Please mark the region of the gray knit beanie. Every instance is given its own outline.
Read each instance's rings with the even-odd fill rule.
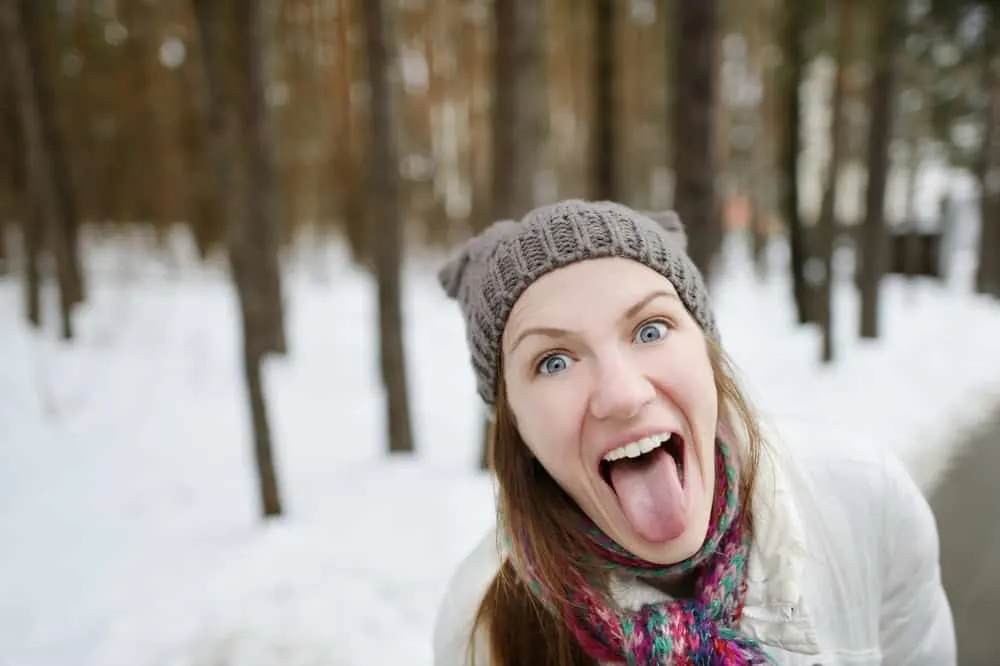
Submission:
[[[569,200],[531,210],[520,221],[500,220],[465,242],[439,272],[439,282],[449,296],[458,301],[465,319],[466,333],[479,394],[488,405],[493,405],[496,396],[501,338],[508,317],[517,299],[538,278],[551,271],[577,261],[603,257],[621,257],[636,260],[666,277],[675,288],[682,302],[707,335],[717,339],[718,335],[707,292],[701,274],[686,253],[686,234],[679,218],[674,212],[640,213],[618,203]]]

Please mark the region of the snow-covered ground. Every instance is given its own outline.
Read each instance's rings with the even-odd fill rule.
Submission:
[[[175,268],[99,246],[88,251],[91,297],[78,314],[79,339],[69,346],[56,341],[54,326],[35,334],[22,323],[20,283],[0,280],[0,666],[356,666],[395,663],[430,665],[433,615],[452,568],[492,519],[493,499],[489,479],[475,471],[481,414],[467,362],[459,313],[435,285],[432,260],[414,260],[406,274],[405,330],[418,454],[390,460],[386,457],[376,356],[374,283],[348,266],[343,251],[332,246],[290,272],[286,284],[290,357],[270,362],[266,379],[286,516],[268,524],[259,521],[232,291],[216,267]],[[846,279],[837,290],[838,360],[833,367],[820,367],[817,331],[794,328],[788,285],[782,270],[760,286],[739,251],[731,253],[717,285],[717,306],[724,342],[742,370],[753,400],[785,440],[799,447],[854,440],[895,449],[927,488],[965,432],[1000,395],[1000,305],[969,294],[969,261],[959,262],[949,284],[885,282],[882,341],[857,342],[857,300]]]

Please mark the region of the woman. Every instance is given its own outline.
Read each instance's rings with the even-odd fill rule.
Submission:
[[[443,287],[462,307],[479,394],[494,409],[489,458],[498,482],[498,525],[460,565],[443,600],[434,633],[437,666],[563,666],[612,663],[636,664],[951,665],[956,659],[951,612],[939,579],[937,530],[927,503],[902,467],[881,450],[783,448],[766,439],[725,358],[702,277],[686,255],[682,222],[673,213],[641,214],[615,203],[570,201],[535,209],[518,222],[503,220],[469,241],[440,272]]]

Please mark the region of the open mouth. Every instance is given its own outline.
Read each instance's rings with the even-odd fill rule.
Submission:
[[[606,453],[599,465],[599,473],[603,480],[614,490],[615,486],[612,480],[612,470],[619,466],[626,466],[636,471],[640,471],[651,466],[663,456],[671,456],[676,469],[682,488],[684,483],[684,442],[682,437],[676,433],[664,433],[647,437],[629,443]]]

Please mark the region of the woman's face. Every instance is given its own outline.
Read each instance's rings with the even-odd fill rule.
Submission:
[[[511,312],[502,340],[507,398],[523,440],[541,464],[579,506],[610,537],[640,558],[665,565],[691,557],[704,541],[711,512],[715,473],[714,458],[718,418],[717,392],[703,332],[684,307],[670,281],[639,262],[618,258],[604,258],[577,262],[544,275],[524,291]]]

